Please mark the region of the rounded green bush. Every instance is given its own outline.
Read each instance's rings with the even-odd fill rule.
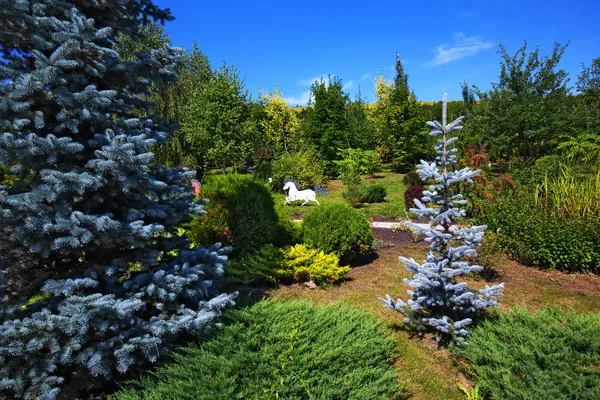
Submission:
[[[239,256],[254,252],[266,244],[271,243],[278,245],[283,245],[293,242],[292,233],[285,229],[293,223],[286,221],[282,221],[283,216],[276,212],[274,203],[270,192],[264,185],[248,176],[240,175],[215,175],[208,178],[205,184],[201,188],[200,197],[210,200],[205,206],[206,214],[199,218],[195,218],[189,227],[188,233],[191,239],[197,244],[207,245],[217,242],[233,246],[233,254]]]
[[[167,364],[150,377],[144,379],[111,397],[118,400],[144,399],[148,400],[191,399],[197,400],[232,399],[364,399],[383,400],[399,398],[403,393],[403,385],[398,383],[399,376],[390,361],[393,356],[394,342],[376,318],[356,308],[335,304],[318,307],[306,302],[261,301],[253,306],[228,313],[223,328],[206,341],[196,346],[184,348],[182,353],[174,356],[175,362]]]
[[[363,213],[347,205],[334,203],[316,207],[306,214],[303,221],[303,234],[304,242],[307,246],[322,250],[326,253],[336,254],[343,262],[347,262],[371,251],[374,240],[374,236],[366,217]]]

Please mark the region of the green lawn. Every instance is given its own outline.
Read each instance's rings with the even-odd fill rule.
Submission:
[[[363,183],[367,185],[373,183],[382,183],[386,188],[388,193],[384,203],[362,204],[357,209],[362,209],[369,218],[379,217],[388,219],[391,218],[405,218],[406,216],[404,201],[404,196],[405,186],[402,181],[403,175],[391,172],[388,169],[383,172],[377,173],[374,179],[366,176],[362,177]],[[330,180],[326,186],[331,190],[327,196],[317,195],[317,199],[321,204],[336,203],[346,203],[342,197],[342,193],[345,188],[344,184],[339,180]],[[292,205],[285,206],[285,210],[294,217],[299,218],[306,212],[317,205],[311,202],[303,206],[300,206],[301,202],[297,201]],[[286,195],[282,192],[273,194],[274,199],[277,204],[284,204]]]

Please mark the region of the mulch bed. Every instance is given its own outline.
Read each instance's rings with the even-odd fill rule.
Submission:
[[[384,242],[393,244],[394,248],[405,244],[414,244],[415,241],[411,232],[397,231],[395,232],[390,229],[384,228],[372,228],[375,238],[379,240]]]

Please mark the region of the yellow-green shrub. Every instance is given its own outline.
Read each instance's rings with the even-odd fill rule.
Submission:
[[[293,276],[294,280],[301,281],[311,280],[317,284],[332,283],[343,277],[351,268],[347,266],[339,266],[339,258],[333,254],[327,254],[322,251],[310,249],[300,243],[284,250],[284,268],[280,271],[276,271],[280,280]],[[280,278],[279,274],[283,275]]]

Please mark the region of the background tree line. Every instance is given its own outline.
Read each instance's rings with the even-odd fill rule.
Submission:
[[[354,100],[344,91],[342,79],[333,75],[313,83],[308,107],[290,108],[278,88],[251,99],[238,70],[224,63],[214,69],[197,44],[183,58],[179,67],[179,82],[165,87],[154,86],[148,98],[156,104],[155,112],[181,128],[172,140],[155,149],[157,163],[169,166],[183,166],[195,169],[201,178],[211,169],[242,171],[252,166],[259,177],[266,178],[283,171],[273,171],[273,167],[285,167],[292,173],[300,174],[301,164],[309,161],[319,167],[315,173],[333,178],[340,176],[339,163],[350,149],[373,151],[382,162],[390,163],[393,170],[406,173],[419,159],[431,157],[431,140],[425,128],[425,121],[437,118],[441,113],[441,103],[420,103],[411,87],[400,57],[396,53],[395,78],[387,82],[381,74],[375,78],[375,103],[368,104],[359,91]],[[463,100],[449,103],[449,118],[465,115],[465,148],[484,150],[495,165],[502,170],[533,165],[539,159],[550,156],[596,169],[600,158],[598,106],[600,102],[600,58],[593,60],[591,66],[583,65],[574,87],[569,86],[569,76],[558,64],[568,45],[556,43],[550,56],[541,55],[537,47],[529,51],[526,43],[512,55],[500,43],[500,69],[497,81],[486,92],[464,81],[462,88]],[[146,39],[134,41],[122,36],[119,46],[121,57],[128,58],[137,50],[154,48],[170,42],[162,27],[153,25],[146,29]]]

